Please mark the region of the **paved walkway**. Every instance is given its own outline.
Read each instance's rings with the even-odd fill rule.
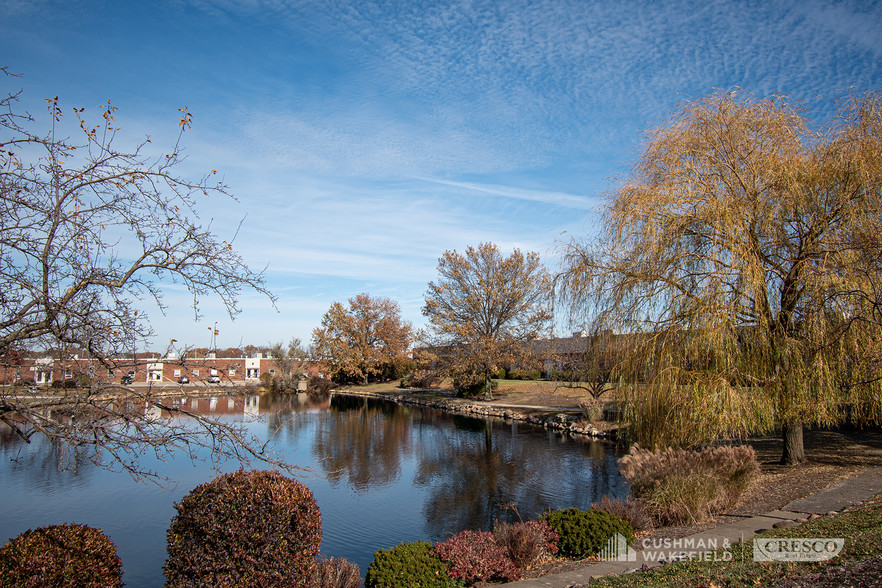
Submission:
[[[668,545],[662,540],[654,540],[640,551],[630,551],[626,559],[631,561],[607,561],[591,564],[577,570],[506,584],[505,586],[521,588],[566,588],[589,584],[591,578],[630,572],[642,567],[656,567],[665,562],[658,561],[660,557],[669,562],[686,551],[698,557],[703,553],[726,547],[777,525],[788,525],[787,521],[803,520],[809,514],[826,514],[840,511],[882,492],[882,466],[869,468],[852,477],[837,482],[825,489],[808,497],[792,502],[781,509],[718,527],[682,539],[671,539]]]

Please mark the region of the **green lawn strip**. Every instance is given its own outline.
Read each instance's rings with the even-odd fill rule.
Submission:
[[[756,537],[809,538],[845,538],[845,546],[838,556],[825,562],[756,562],[753,558],[753,539],[737,543],[727,549],[718,549],[713,557],[705,557],[709,561],[689,560],[672,563],[652,570],[592,580],[591,585],[614,587],[623,586],[695,587],[700,586],[714,586],[726,587],[763,585],[787,578],[821,571],[830,566],[839,566],[846,562],[860,560],[882,553],[882,493],[860,509],[842,514],[813,520],[798,527],[765,531]],[[726,552],[731,554],[731,561],[720,561],[728,558]]]

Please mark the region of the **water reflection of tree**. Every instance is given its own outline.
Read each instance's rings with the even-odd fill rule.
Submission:
[[[3,477],[7,472],[18,471],[23,472],[27,477],[29,487],[68,487],[85,483],[94,465],[83,453],[74,451],[69,445],[58,442],[53,443],[44,438],[33,439],[30,443],[26,443],[6,424],[0,422],[0,458],[4,461],[2,465]]]
[[[319,460],[333,485],[345,478],[356,491],[363,491],[391,483],[400,476],[402,458],[413,451],[411,418],[409,409],[390,403],[360,398],[334,396],[328,417],[317,420],[313,455]]]
[[[571,506],[588,508],[592,502],[605,494],[621,495],[624,489],[614,456],[610,454],[609,447],[598,443],[587,444],[584,456],[574,455],[572,451],[554,451],[554,445],[568,442],[551,433],[526,427],[456,416],[432,443],[424,443],[415,483],[431,487],[424,511],[428,530],[434,538],[443,539],[464,529],[490,529],[495,521],[511,520],[517,517],[507,506],[514,503],[525,520],[537,516],[546,510]],[[548,445],[547,450],[539,451],[537,445]]]

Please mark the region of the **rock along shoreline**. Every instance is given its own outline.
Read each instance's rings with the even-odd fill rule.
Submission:
[[[600,430],[590,423],[585,423],[579,414],[571,414],[578,409],[557,409],[550,407],[538,407],[494,406],[457,398],[419,398],[418,393],[430,393],[437,394],[438,390],[399,389],[399,393],[386,393],[344,389],[334,389],[331,394],[354,396],[392,401],[400,404],[418,406],[442,410],[454,414],[492,418],[508,421],[518,421],[574,435],[587,436],[595,439],[613,441],[617,439],[617,429]]]

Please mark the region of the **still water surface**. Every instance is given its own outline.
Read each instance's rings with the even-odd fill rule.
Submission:
[[[494,521],[517,519],[508,505],[514,503],[525,521],[549,509],[571,507],[587,508],[602,495],[624,497],[628,487],[618,471],[614,445],[569,437],[525,424],[450,415],[437,410],[340,395],[316,404],[302,397],[253,396],[230,399],[188,399],[189,408],[244,423],[251,432],[265,437],[283,422],[275,437],[278,449],[288,452],[288,460],[318,472],[299,479],[314,493],[323,517],[322,554],[351,559],[365,572],[375,550],[414,540],[442,540],[465,528],[491,530]],[[174,513],[173,505],[194,487],[215,477],[210,463],[173,460],[155,465],[160,472],[178,483],[165,489],[84,464],[72,472],[58,469],[59,454],[41,442],[24,445],[9,436],[0,436],[0,542],[30,528],[65,522],[78,522],[103,529],[117,545],[125,570],[124,581],[129,588],[163,586],[162,566],[165,559],[165,532]],[[227,463],[225,471],[235,470],[239,464]]]

